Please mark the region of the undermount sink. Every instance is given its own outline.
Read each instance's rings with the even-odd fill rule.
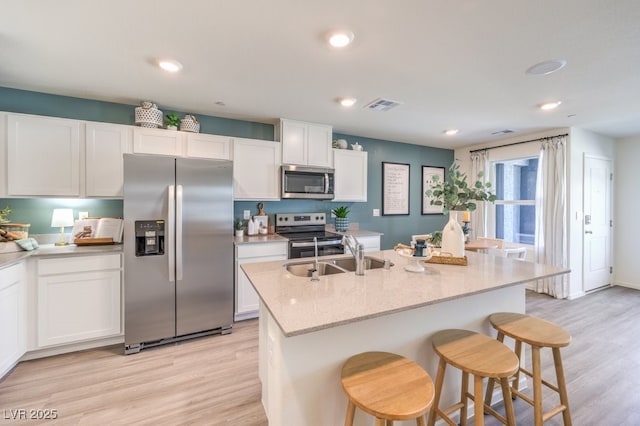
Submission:
[[[348,258],[342,258],[338,259],[328,260],[326,261],[333,264],[350,272],[356,271],[356,266],[355,259],[352,257]],[[367,256],[365,256],[364,261],[364,266],[365,270],[384,268],[384,260]],[[390,266],[394,265],[391,262]]]
[[[356,271],[355,259],[351,257],[341,257],[343,258],[325,259],[318,263],[317,270],[319,276]],[[315,266],[314,262],[306,260],[288,263],[283,265],[286,270],[293,275],[303,277],[311,277]],[[384,260],[368,256],[365,256],[364,262],[365,270],[384,268]],[[392,262],[389,266],[393,266]]]
[[[284,267],[287,271],[293,275],[303,277],[312,277],[312,273],[315,267],[314,262],[297,262],[295,263],[289,263],[284,265]],[[343,269],[338,267],[331,263],[319,262],[317,266],[317,271],[319,276],[326,275],[342,273],[347,272]]]

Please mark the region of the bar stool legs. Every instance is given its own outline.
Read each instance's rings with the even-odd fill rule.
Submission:
[[[516,374],[511,391],[512,395],[519,397],[534,407],[535,426],[542,426],[545,421],[562,412],[564,425],[568,426],[572,425],[569,406],[567,389],[564,374],[560,348],[569,345],[571,337],[566,331],[554,324],[538,318],[522,314],[512,313],[497,313],[490,315],[489,319],[492,325],[498,332],[497,340],[503,343],[505,335],[515,339],[515,352],[519,360],[523,360],[521,356],[523,343],[529,344],[531,348],[532,360],[532,371],[527,370],[522,364]],[[542,378],[541,357],[541,349],[545,347],[551,348],[553,354],[557,386]],[[542,395],[542,389],[543,385],[557,392],[561,403],[547,412],[543,412]],[[533,398],[519,391],[519,384],[520,372],[532,378]],[[486,404],[491,404],[493,382],[490,378],[488,385],[485,401]]]

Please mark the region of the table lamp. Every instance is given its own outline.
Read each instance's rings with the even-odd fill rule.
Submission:
[[[60,227],[61,234],[60,241],[55,243],[56,246],[61,246],[68,245],[64,238],[64,228],[67,226],[73,226],[74,222],[72,209],[54,209],[51,223],[51,227]]]

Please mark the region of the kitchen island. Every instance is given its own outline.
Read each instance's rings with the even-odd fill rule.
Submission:
[[[243,269],[260,297],[259,350],[263,405],[271,425],[335,425],[344,423],[346,400],[340,385],[340,369],[345,360],[356,353],[373,350],[393,352],[408,357],[422,366],[435,378],[438,359],[431,346],[430,336],[437,331],[447,328],[462,328],[492,334],[487,315],[498,311],[525,312],[525,282],[569,272],[565,269],[481,254],[467,252],[468,266],[426,264],[422,273],[407,272],[403,267],[411,261],[390,250],[369,254],[374,257],[389,259],[394,265],[390,270],[380,269],[367,270],[362,277],[350,272],[321,276],[319,281],[312,282],[309,278],[295,276],[285,270],[282,265],[295,260],[243,265]],[[447,404],[454,401],[459,391],[459,373],[448,370],[442,404]],[[355,425],[371,424],[371,418],[356,410]]]

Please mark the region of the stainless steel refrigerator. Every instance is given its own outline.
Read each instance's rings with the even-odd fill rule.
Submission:
[[[233,220],[232,165],[231,161],[179,158],[133,154],[124,154],[124,222],[125,354],[135,353],[144,348],[183,339],[217,333],[226,334],[231,332],[233,320]]]

